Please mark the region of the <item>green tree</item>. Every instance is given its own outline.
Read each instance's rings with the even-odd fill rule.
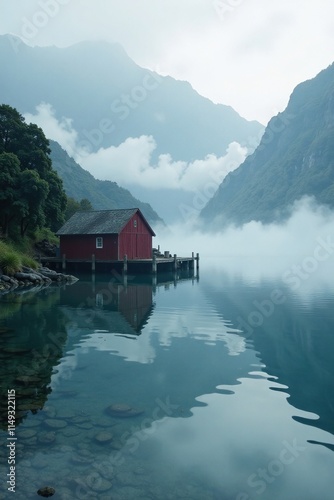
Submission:
[[[19,114],[17,110],[7,105],[0,105],[0,153],[9,152],[16,153],[20,148],[20,139],[24,132],[24,118]]]
[[[0,197],[0,223],[4,234],[8,235],[12,227],[19,227],[21,236],[25,235],[28,229],[33,230],[44,225],[54,231],[58,229],[64,222],[64,214],[66,207],[66,197],[61,179],[52,167],[52,162],[49,156],[50,150],[48,141],[41,128],[34,124],[26,124],[23,118],[17,110],[7,105],[0,105],[0,176],[2,191]]]
[[[76,212],[80,210],[80,203],[73,198],[72,197],[68,197],[67,200],[67,204],[65,214],[65,219],[66,221],[72,217]]]
[[[20,163],[16,155],[9,153],[2,153],[0,156],[0,183],[1,187],[0,194],[0,225],[5,236],[8,236],[9,228],[10,224],[15,217],[14,203],[19,199],[19,185]]]
[[[67,220],[71,218],[76,212],[81,211],[86,211],[93,210],[93,206],[89,200],[85,198],[83,199],[79,202],[73,198],[68,196],[67,200],[67,204],[65,214],[65,220]]]
[[[58,175],[54,170],[50,170],[47,174],[44,179],[48,184],[49,194],[44,203],[45,221],[46,226],[55,232],[61,227],[65,220],[65,214],[67,199],[65,192],[63,189],[63,185],[62,181]]]
[[[93,207],[91,203],[88,199],[84,198],[82,199],[81,199],[79,204],[80,206],[79,210],[84,211],[89,211],[93,210]]]
[[[39,174],[34,170],[26,170],[20,172],[19,181],[19,198],[14,202],[14,206],[18,209],[18,216],[20,227],[20,233],[22,237],[25,235],[28,228],[33,229],[44,226],[45,224],[45,220],[44,203],[48,195],[49,191],[48,183],[44,180],[40,178]]]

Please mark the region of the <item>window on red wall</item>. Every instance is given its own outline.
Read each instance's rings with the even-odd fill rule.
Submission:
[[[137,221],[135,218],[134,222],[134,226],[136,229],[137,225]]]
[[[103,248],[103,238],[101,237],[97,237],[96,240],[96,246],[97,250],[99,248]]]

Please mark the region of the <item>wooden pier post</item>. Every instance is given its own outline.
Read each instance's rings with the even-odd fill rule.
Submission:
[[[92,254],[92,273],[95,273],[96,265],[96,263],[95,254]]]
[[[174,254],[174,267],[173,265],[174,269],[174,272],[178,271],[177,270],[177,254]]]
[[[66,269],[66,254],[63,254],[62,259],[62,270],[65,271]]]
[[[199,253],[197,253],[196,256],[196,271],[198,275],[199,269]]]
[[[192,252],[192,256],[191,269],[194,270],[195,268],[195,256],[194,252]]]
[[[154,253],[152,261],[152,272],[153,274],[157,274],[157,265],[156,256]]]
[[[126,274],[127,274],[128,268],[128,263],[127,256],[125,253],[123,261],[123,273]]]

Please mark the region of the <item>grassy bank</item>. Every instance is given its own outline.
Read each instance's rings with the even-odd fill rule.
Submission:
[[[0,240],[0,269],[5,274],[11,275],[22,270],[22,266],[31,267],[29,268],[38,269],[38,263],[32,258],[35,253],[35,245],[42,240],[46,240],[53,244],[57,244],[59,239],[48,229],[43,228],[38,230],[34,233],[24,238],[17,238],[9,240]]]
[[[26,266],[37,270],[38,264],[31,256],[31,251],[26,248],[23,252],[20,246],[22,245],[15,245],[15,243],[6,243],[0,240],[0,268],[4,274],[12,275],[14,273],[22,270],[22,266]]]

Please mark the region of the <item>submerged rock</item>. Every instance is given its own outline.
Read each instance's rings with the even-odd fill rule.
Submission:
[[[143,410],[132,407],[126,404],[122,404],[118,403],[119,404],[113,404],[108,407],[107,407],[106,411],[110,416],[115,417],[122,418],[135,417],[140,415],[144,413],[144,411]]]
[[[36,436],[37,432],[36,430],[30,429],[19,429],[19,430],[18,434],[19,438],[24,439],[29,439]]]
[[[111,433],[107,432],[100,432],[94,436],[95,441],[96,441],[101,444],[104,444],[109,442],[112,441],[113,437],[113,436]]]
[[[71,456],[71,462],[78,465],[84,465],[93,463],[94,459],[93,457],[84,456],[80,454],[76,453]]]
[[[60,408],[56,413],[57,418],[60,419],[71,419],[75,417],[77,415],[72,410],[65,408]]]
[[[89,430],[93,428],[93,424],[89,422],[84,422],[82,423],[78,423],[74,424],[79,428],[82,429]]]
[[[87,476],[85,483],[86,482],[87,486],[93,490],[94,491],[99,493],[108,491],[112,487],[112,483],[105,479],[99,474],[96,472],[94,472]]]
[[[79,428],[72,426],[68,426],[62,430],[62,434],[66,437],[73,437],[78,435],[82,432]]]
[[[67,426],[67,422],[63,420],[51,419],[46,419],[44,422],[48,427],[56,429],[60,429],[65,427]]]
[[[46,432],[44,431],[38,434],[38,442],[42,444],[49,444],[53,443],[56,439],[56,434],[54,431]]]
[[[51,487],[42,487],[44,488],[40,488],[37,492],[38,495],[45,497],[49,497],[54,495],[55,493],[55,489]]]

